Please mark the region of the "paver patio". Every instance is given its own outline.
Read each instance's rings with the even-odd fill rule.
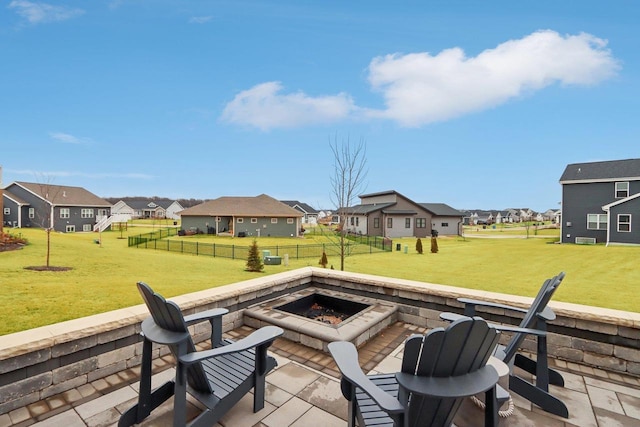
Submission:
[[[268,375],[265,408],[256,414],[252,413],[252,396],[247,396],[224,417],[216,427],[250,427],[254,426],[283,427],[346,426],[347,404],[340,391],[339,374],[331,357],[324,353],[284,339],[278,339],[271,348],[271,352],[278,361],[278,367]],[[552,360],[551,364],[563,373],[566,383],[565,389],[552,386],[553,393],[561,397],[569,407],[570,419],[564,419],[547,413],[514,394],[515,413],[500,420],[500,426],[577,426],[581,427],[640,426],[640,382],[638,378],[616,374],[575,364]],[[0,416],[0,427],[24,427],[33,425],[39,427],[92,427],[116,425],[120,414],[136,402],[139,369],[129,369]],[[412,333],[423,333],[424,329],[399,321],[386,329],[382,333],[359,349],[360,364],[368,371],[381,372],[396,372],[401,360],[404,339]],[[457,427],[474,426],[483,418],[481,410],[468,399],[463,405],[455,421]],[[159,408],[141,425],[148,426],[170,426],[172,421],[172,399]],[[153,382],[156,386],[172,377],[171,355],[155,360]],[[231,338],[239,338],[251,332],[251,328],[244,326],[228,333]],[[192,401],[188,412],[194,417],[200,410]]]

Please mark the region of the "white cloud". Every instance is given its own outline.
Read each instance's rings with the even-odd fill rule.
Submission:
[[[301,92],[286,94],[281,94],[282,86],[279,82],[266,82],[239,93],[225,108],[222,115],[222,120],[232,123],[252,126],[264,130],[281,127],[290,128],[313,124],[334,122],[346,118],[356,109],[350,96],[343,93],[331,96],[311,97]]]
[[[593,85],[613,76],[619,68],[619,63],[606,48],[607,42],[588,34],[562,36],[555,31],[539,31],[517,40],[511,40],[501,44],[494,49],[486,50],[475,57],[467,58],[461,48],[446,49],[434,56],[428,53],[398,54],[374,58],[369,67],[369,80],[374,90],[382,92],[386,105],[386,110],[369,111],[370,116],[392,119],[405,126],[418,126],[437,121],[441,121],[497,106],[524,93],[538,90],[558,82],[565,85]]]
[[[16,175],[25,175],[34,176],[40,178],[44,177],[48,178],[59,177],[80,177],[94,179],[132,179],[151,180],[156,177],[148,174],[138,173],[87,173],[75,171],[45,171],[23,170],[7,170],[8,173],[12,173]]]
[[[88,138],[79,138],[69,134],[60,132],[50,132],[49,135],[51,138],[65,143],[76,144],[90,143],[92,141]]]
[[[32,24],[37,24],[51,22],[63,21],[83,14],[84,10],[76,8],[71,8],[63,6],[56,6],[40,2],[32,2],[25,0],[14,0],[9,3],[8,8],[15,9],[18,14]]]
[[[198,17],[192,17],[189,19],[189,23],[202,24],[206,23],[212,20],[213,18],[213,16],[200,16]]]

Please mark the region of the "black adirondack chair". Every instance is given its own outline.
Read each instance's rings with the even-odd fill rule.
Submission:
[[[487,405],[485,413],[485,426],[497,426],[498,419],[495,387],[499,377],[495,369],[485,363],[495,350],[498,340],[498,332],[480,317],[458,319],[446,329],[437,327],[425,335],[412,335],[405,342],[401,373],[365,376],[359,365],[356,347],[348,342],[332,342],[328,347],[342,375],[341,388],[344,397],[349,401],[348,418],[348,427],[354,427],[357,419],[358,426],[395,427],[420,426],[450,426],[463,398],[484,392]]]
[[[560,373],[548,367],[547,340],[547,322],[556,319],[555,312],[547,305],[564,278],[566,273],[562,272],[557,275],[545,281],[529,309],[525,309],[502,304],[459,297],[458,301],[465,304],[464,316],[476,316],[476,307],[486,307],[497,308],[525,314],[519,326],[493,325],[497,330],[514,333],[511,339],[506,345],[498,345],[495,356],[508,365],[510,369],[509,380],[509,389],[550,413],[567,418],[569,414],[566,405],[558,398],[549,393],[549,384],[564,387],[564,379]],[[534,360],[518,352],[523,342],[529,334],[537,339],[537,352]],[[535,376],[535,380],[531,382],[518,375],[514,370],[514,365]],[[439,316],[445,320],[454,321],[461,316],[453,313],[443,313]],[[503,391],[499,387],[498,395]]]
[[[138,288],[152,316],[142,321],[143,351],[138,403],[123,414],[118,422],[120,427],[133,425],[148,417],[152,411],[169,398],[174,395],[174,406],[173,423],[174,427],[187,425],[186,405],[187,391],[207,408],[188,425],[193,426],[212,426],[247,393],[254,388],[253,411],[257,412],[264,407],[265,375],[277,365],[275,359],[267,355],[267,349],[277,337],[283,334],[283,329],[273,326],[263,327],[241,340],[235,342],[222,338],[222,315],[228,313],[227,309],[215,309],[185,317],[176,303],[166,300],[144,283],[138,282]],[[151,392],[152,343],[169,346],[177,362],[175,378]],[[211,350],[196,351],[187,326],[204,320],[211,323]]]

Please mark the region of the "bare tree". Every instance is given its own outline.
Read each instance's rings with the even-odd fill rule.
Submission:
[[[333,142],[330,142],[330,147],[334,157],[334,168],[331,180],[331,200],[337,209],[339,217],[338,240],[340,263],[340,270],[344,270],[344,260],[348,253],[348,243],[346,237],[348,231],[346,221],[354,212],[352,207],[357,197],[364,189],[367,172],[366,165],[366,145],[364,139],[360,139],[358,143],[352,144],[348,138],[339,143],[336,135]]]
[[[45,179],[39,179],[38,183],[40,190],[40,195],[45,201],[43,207],[37,215],[36,219],[39,226],[45,230],[47,237],[46,264],[45,265],[47,269],[50,268],[51,238],[51,234],[54,229],[54,202],[61,190],[61,187],[52,185],[50,177]]]

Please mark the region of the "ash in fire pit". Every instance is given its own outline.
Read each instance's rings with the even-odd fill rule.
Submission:
[[[321,294],[314,293],[274,308],[290,313],[298,315],[332,325],[336,325],[369,307],[368,305],[356,302]]]

